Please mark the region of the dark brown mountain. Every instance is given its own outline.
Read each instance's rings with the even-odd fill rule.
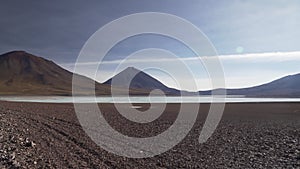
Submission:
[[[41,57],[38,57],[23,51],[14,51],[1,55],[0,56],[0,95],[72,95],[72,83],[73,73],[66,70],[62,68],[53,62],[45,59]],[[82,93],[76,93],[79,95],[86,95],[91,94],[85,91],[85,84],[90,83],[95,84],[95,92],[99,95],[110,95],[110,86],[108,85],[98,83],[93,80],[80,75],[76,75],[80,81],[76,86],[84,89]],[[144,92],[140,90],[132,90],[130,91],[134,94],[139,94]],[[124,91],[121,89],[117,89],[122,93]]]

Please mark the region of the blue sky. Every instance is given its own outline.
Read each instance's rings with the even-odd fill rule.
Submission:
[[[69,70],[73,69],[73,65],[82,47],[86,41],[93,33],[106,24],[120,17],[138,12],[161,12],[173,14],[188,20],[202,30],[215,47],[220,56],[225,72],[227,87],[232,88],[246,87],[264,83],[289,74],[299,73],[300,29],[300,2],[295,0],[288,1],[284,0],[233,0],[227,1],[223,0],[203,1],[196,0],[184,1],[173,0],[157,1],[150,0],[98,1],[88,1],[78,0],[61,2],[57,0],[45,2],[10,0],[2,3],[0,7],[0,52],[4,53],[13,50],[25,50],[31,53],[53,60]],[[171,51],[182,58],[196,57],[180,43],[166,37],[151,35],[131,37],[115,46],[106,57],[107,66],[97,75],[97,80],[103,81],[113,75],[112,70],[116,65],[115,61],[123,58],[138,50],[149,48],[160,48]],[[199,89],[209,89],[208,78],[201,64],[196,65],[190,64],[190,68],[198,75]],[[157,72],[147,72],[159,79],[169,86],[176,87],[172,80],[164,75]],[[189,90],[188,80],[178,74],[176,78],[188,82],[183,88]],[[83,74],[91,77],[88,64]],[[135,67],[142,68],[143,64],[135,61]],[[140,57],[145,60],[152,58],[148,57]]]

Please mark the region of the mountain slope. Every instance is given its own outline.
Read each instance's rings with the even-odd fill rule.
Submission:
[[[0,94],[3,95],[72,95],[72,79],[73,73],[66,70],[57,65],[53,62],[30,54],[23,51],[15,51],[0,55]],[[96,83],[96,91],[100,94],[109,94],[110,87],[109,86]],[[78,85],[84,87],[83,83],[95,83],[94,81],[90,79],[79,75],[75,75],[80,78],[83,84]]]
[[[296,74],[294,75],[290,75],[273,81],[269,83],[258,86],[248,88],[238,89],[231,89],[227,90],[228,94],[231,95],[243,95],[251,97],[300,97],[300,74]]]
[[[123,87],[130,86],[130,88],[139,89],[145,89],[150,91],[155,89],[159,89],[163,91],[168,95],[179,95],[181,91],[174,89],[170,88],[166,86],[158,80],[147,74],[133,67],[129,67],[119,73],[112,78],[103,83],[111,86],[113,80],[113,86],[120,87],[125,88]],[[130,77],[134,77],[131,82],[130,80],[129,82]]]
[[[283,97],[290,98],[294,98],[299,97],[300,99],[300,74],[296,74],[294,75],[289,75],[273,81],[272,82],[257,86],[247,88],[235,89],[226,89],[227,95],[243,95],[247,97],[280,97],[285,98]],[[211,90],[207,91],[199,91],[200,95],[211,95]]]

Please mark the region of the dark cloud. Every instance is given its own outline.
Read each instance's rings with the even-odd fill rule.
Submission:
[[[299,50],[299,37],[300,33],[298,29],[300,17],[299,14],[299,3],[290,4],[283,1],[274,1],[272,5],[255,1],[248,2],[242,1],[229,1],[167,0],[162,1],[154,0],[91,0],[87,1],[81,0],[74,0],[62,1],[58,0],[44,1],[25,0],[27,1],[10,0],[8,1],[2,1],[0,7],[0,54],[12,50],[23,50],[52,59],[58,62],[74,62],[81,48],[87,39],[97,30],[102,26],[107,23],[122,16],[138,12],[164,12],[174,14],[189,20],[200,28],[212,41],[221,54],[227,54],[235,52],[236,47],[240,46],[244,47],[246,52],[259,52],[286,51]],[[115,54],[120,55],[136,48],[134,45],[141,44],[134,41],[131,43],[125,43],[120,45],[120,50],[116,50]],[[144,44],[152,42],[145,39]],[[169,49],[173,43],[165,46]],[[175,43],[174,50],[178,49]]]
[[[57,1],[37,1],[29,0],[25,1],[9,0],[1,3],[0,10],[0,52],[3,53],[12,50],[24,50],[56,60],[60,62],[65,62],[74,61],[85,41],[99,28],[110,21],[125,15],[137,12],[152,11],[158,10],[164,6],[171,4],[165,3],[156,4],[148,1],[148,3],[137,1],[85,1],[81,0]]]

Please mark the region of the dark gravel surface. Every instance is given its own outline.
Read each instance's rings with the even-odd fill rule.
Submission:
[[[198,139],[209,105],[202,105],[199,114],[197,121],[189,135],[179,144],[172,149],[155,157],[143,159],[133,159],[117,156],[102,149],[94,143],[84,132],[78,122],[72,104],[51,104],[0,102],[0,168],[300,168],[300,103],[251,103],[227,104],[225,112],[221,122],[212,137],[205,144],[199,144]],[[100,107],[110,124],[117,130],[130,136],[141,137],[153,136],[167,129],[175,121],[179,104],[168,104],[165,112],[159,119],[144,125],[129,122],[119,115],[111,104],[101,104]],[[146,109],[148,105],[142,105]]]

